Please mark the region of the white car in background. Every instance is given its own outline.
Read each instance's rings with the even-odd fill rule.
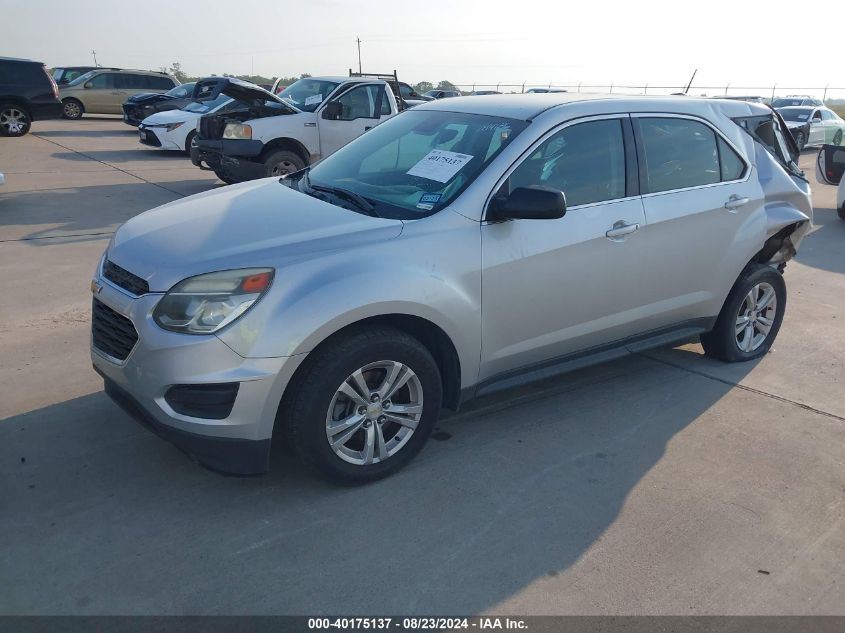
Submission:
[[[197,122],[203,115],[211,113],[222,113],[236,106],[238,102],[225,95],[221,95],[215,99],[207,102],[193,102],[181,109],[154,113],[142,121],[138,128],[141,143],[158,149],[183,151],[189,153],[195,142]]]
[[[832,185],[838,185],[836,204],[837,213],[841,219],[845,220],[845,176],[845,147],[834,145],[824,144],[819,152],[817,159],[817,165],[816,174],[817,180],[821,183]]]
[[[0,185],[3,185],[5,182],[5,177],[3,173],[1,171],[0,174]]]

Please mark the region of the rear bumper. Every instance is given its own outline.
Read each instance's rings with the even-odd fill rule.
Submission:
[[[29,109],[32,120],[56,119],[62,117],[62,111],[63,105],[57,101],[54,103],[32,103],[29,105]]]
[[[224,139],[216,140],[198,139],[196,147],[191,149],[191,162],[202,169],[214,171],[223,174],[232,180],[243,181],[261,178],[267,176],[264,164],[256,160],[261,154],[264,148],[264,144],[257,140]]]
[[[131,417],[163,439],[168,441],[209,469],[232,475],[253,475],[266,473],[269,469],[269,461],[271,446],[271,439],[255,440],[216,437],[194,434],[179,430],[161,423],[131,395],[103,373],[95,364],[94,370],[103,377],[105,393]]]

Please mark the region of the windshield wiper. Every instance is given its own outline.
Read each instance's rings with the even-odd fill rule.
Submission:
[[[351,202],[362,211],[366,214],[373,217],[379,217],[375,210],[375,205],[367,199],[353,191],[338,187],[322,185],[313,185],[306,170],[305,177],[306,185],[309,189],[323,193],[328,193]]]

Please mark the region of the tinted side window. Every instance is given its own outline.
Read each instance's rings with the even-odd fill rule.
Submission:
[[[822,112],[822,116],[823,120],[833,120],[836,118],[835,117],[833,113],[829,111],[824,110],[820,112]]]
[[[88,83],[91,83],[91,88],[100,89],[110,89],[115,87],[114,74],[112,73],[102,73],[92,78]]]
[[[553,187],[564,192],[568,207],[616,199],[625,197],[626,184],[625,175],[625,155],[622,124],[619,118],[581,123],[565,128],[542,143],[509,177],[510,190],[520,187],[539,186]]]
[[[146,87],[145,76],[141,75],[136,75],[125,73],[115,74],[115,87],[121,89],[145,89]]]
[[[342,108],[341,114],[337,119],[347,121],[362,118],[377,118],[375,112],[375,103],[379,88],[381,87],[372,85],[357,86],[337,99],[337,102],[341,104]]]
[[[175,84],[171,78],[164,76],[157,76],[151,75],[146,78],[151,83],[150,87],[154,89],[161,90],[168,90],[174,87]]]
[[[735,151],[721,138],[718,138],[718,142],[720,163],[721,181],[728,181],[737,180],[742,177],[745,171],[745,164]]]
[[[699,122],[680,118],[639,118],[638,122],[640,127],[646,166],[646,181],[643,193],[652,193],[718,183],[721,177],[715,133],[707,126]]]

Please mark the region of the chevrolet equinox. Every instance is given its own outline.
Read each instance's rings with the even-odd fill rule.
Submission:
[[[748,361],[767,353],[779,331],[787,300],[782,270],[812,224],[809,184],[796,164],[797,150],[779,115],[765,105],[725,100],[548,94],[456,98],[427,102],[382,123],[317,164],[288,176],[262,179],[196,195],[138,215],[119,228],[100,261],[93,280],[91,355],[108,394],[138,419],[208,467],[230,474],[265,473],[275,431],[315,473],[340,483],[364,483],[398,471],[422,449],[443,408],[454,409],[471,398],[542,377],[658,346],[700,340],[707,355],[729,362]]]

